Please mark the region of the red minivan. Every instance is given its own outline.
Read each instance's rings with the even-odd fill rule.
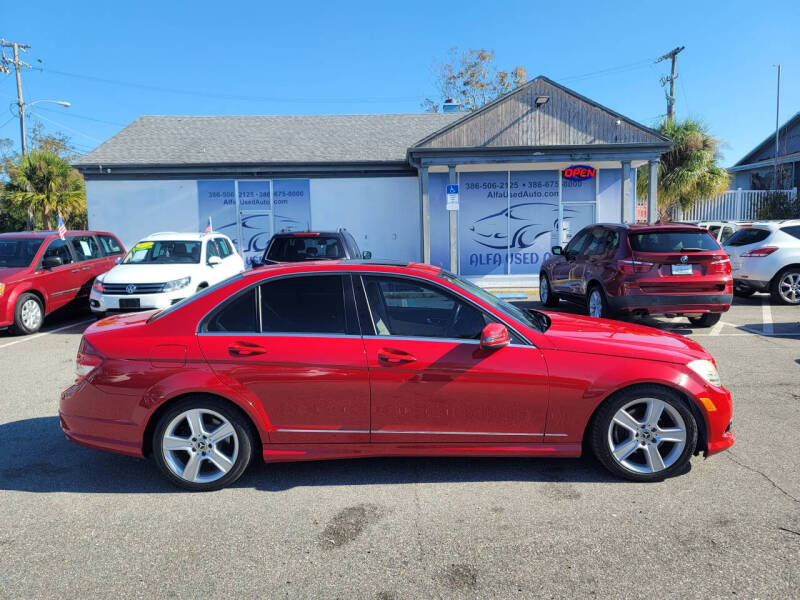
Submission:
[[[15,333],[28,334],[36,332],[41,326],[46,315],[74,301],[88,298],[94,278],[112,268],[116,260],[124,255],[125,249],[116,236],[106,232],[82,231],[68,231],[62,240],[56,232],[25,232],[0,234],[0,329],[9,328]]]
[[[581,229],[564,248],[557,246],[552,248],[554,256],[544,262],[540,276],[540,299],[546,307],[555,307],[561,298],[587,306],[589,314],[594,317],[609,317],[616,313],[686,315],[694,326],[705,327],[713,326],[730,307],[733,293],[730,260],[725,252],[707,230],[686,224],[645,225],[598,224]]]

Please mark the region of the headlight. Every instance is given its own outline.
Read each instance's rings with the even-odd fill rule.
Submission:
[[[0,297],[2,297],[4,293],[5,289],[5,284],[1,282],[0,283]]]
[[[165,283],[162,289],[162,292],[170,292],[181,289],[189,285],[192,277],[183,277],[185,278],[175,280]]]
[[[103,275],[99,275],[101,276],[96,277],[94,281],[92,286],[94,290],[100,293],[104,293],[103,279]]]
[[[707,360],[695,360],[688,363],[688,367],[713,386],[720,387],[721,385],[721,380],[717,369],[711,361]]]

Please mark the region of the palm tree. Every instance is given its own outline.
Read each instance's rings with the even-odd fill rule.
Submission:
[[[43,229],[50,230],[54,228],[57,214],[61,214],[65,221],[81,221],[86,209],[85,186],[82,176],[70,166],[68,162],[50,151],[34,150],[20,158],[18,162],[8,169],[9,180],[3,189],[2,196],[4,208],[19,213],[25,213],[29,210],[40,215]]]
[[[658,173],[658,194],[659,216],[661,220],[667,220],[674,217],[677,208],[688,209],[698,200],[712,197],[726,190],[729,184],[729,173],[718,165],[720,141],[710,135],[705,124],[693,119],[687,119],[681,122],[665,119],[658,128],[659,132],[675,141],[672,148],[661,156]],[[648,188],[648,169],[642,166],[637,175],[637,194],[641,197],[646,197]]]

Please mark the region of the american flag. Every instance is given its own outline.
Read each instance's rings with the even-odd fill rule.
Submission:
[[[57,224],[57,232],[61,240],[64,240],[67,230],[63,220],[59,212]]]
[[[203,233],[207,234],[212,232],[212,220],[210,216],[209,215],[207,223],[203,231]]]

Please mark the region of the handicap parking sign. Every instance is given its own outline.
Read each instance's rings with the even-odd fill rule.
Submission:
[[[447,210],[459,210],[459,188],[458,184],[447,184],[446,187],[446,206]]]

